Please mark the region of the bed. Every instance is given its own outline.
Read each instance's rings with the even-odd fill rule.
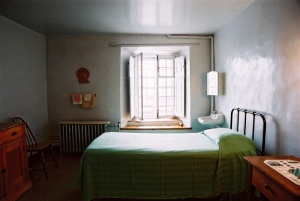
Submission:
[[[265,130],[265,121],[263,115],[258,113],[237,108],[232,110],[230,129],[226,128],[220,128],[210,129],[197,133],[136,133],[108,132],[103,134],[97,138],[88,146],[83,155],[80,162],[80,168],[78,178],[78,188],[83,191],[83,200],[89,200],[97,198],[153,199],[205,198],[217,196],[221,193],[236,193],[245,191],[247,188],[247,165],[243,158],[244,156],[260,154],[264,154]],[[243,112],[245,121],[243,127],[245,132],[249,114],[253,114],[253,132],[250,138],[244,133],[239,132],[232,129],[232,115],[236,110],[237,116],[237,124],[239,124],[240,112]],[[261,144],[258,150],[254,140],[255,120],[255,116],[260,116],[264,122]]]

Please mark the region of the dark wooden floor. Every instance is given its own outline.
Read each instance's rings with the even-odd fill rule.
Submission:
[[[18,201],[82,201],[82,193],[76,189],[77,181],[77,175],[78,173],[81,154],[69,154],[64,156],[62,161],[58,156],[58,169],[53,162],[47,162],[48,176],[48,180],[46,180],[43,172],[39,171],[32,171],[30,174],[32,179],[33,187],[22,196],[20,197]],[[39,164],[33,164],[33,167],[36,168]],[[57,156],[59,155],[57,151]]]
[[[47,162],[48,174],[49,179],[47,181],[43,172],[31,172],[31,176],[33,184],[33,187],[18,199],[18,201],[82,201],[82,192],[77,190],[77,177],[81,155],[82,154],[64,154],[62,160],[58,157],[59,166],[57,169],[53,162]],[[202,199],[190,199],[168,200],[167,201],[227,201],[239,201],[246,200],[246,193],[227,197],[226,195],[222,195],[214,198]],[[93,199],[93,201],[151,201],[149,200],[144,200],[122,199]],[[60,155],[58,151],[56,156]],[[157,201],[162,201],[160,200],[154,200]],[[254,201],[258,201],[258,199]]]

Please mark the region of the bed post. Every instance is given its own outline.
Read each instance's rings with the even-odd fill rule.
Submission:
[[[242,111],[244,112],[244,135],[246,135],[246,131],[247,121],[247,110]]]
[[[250,111],[245,109],[237,108],[233,108],[231,111],[231,118],[230,125],[230,129],[233,129],[233,114],[235,110],[237,111],[236,120],[237,124],[236,129],[237,132],[239,132],[239,121],[240,111],[244,113],[244,135],[246,135],[247,128],[246,130],[247,122],[247,113],[249,113],[253,115],[252,128],[252,134],[251,138],[254,142],[255,134],[255,125],[256,121],[255,118],[256,116],[260,116],[262,120],[263,124],[263,130],[262,139],[261,150],[257,150],[261,155],[265,155],[265,150],[266,132],[266,121],[264,115],[261,114],[254,111]]]

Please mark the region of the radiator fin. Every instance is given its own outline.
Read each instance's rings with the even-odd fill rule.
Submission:
[[[71,153],[80,152],[84,152],[84,151],[89,144],[96,138],[105,132],[106,132],[106,129],[107,125],[111,122],[107,121],[65,121],[63,122],[59,122],[60,138],[60,146],[61,154],[64,152],[73,152]]]

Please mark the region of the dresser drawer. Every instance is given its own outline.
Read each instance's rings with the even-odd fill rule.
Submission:
[[[24,135],[24,131],[23,126],[17,126],[13,127],[0,131],[0,145],[15,141],[19,139],[23,139]]]
[[[284,189],[265,175],[262,172],[255,168],[253,168],[252,175],[252,184],[258,188],[270,201],[284,200],[285,201],[292,201],[295,199]]]

